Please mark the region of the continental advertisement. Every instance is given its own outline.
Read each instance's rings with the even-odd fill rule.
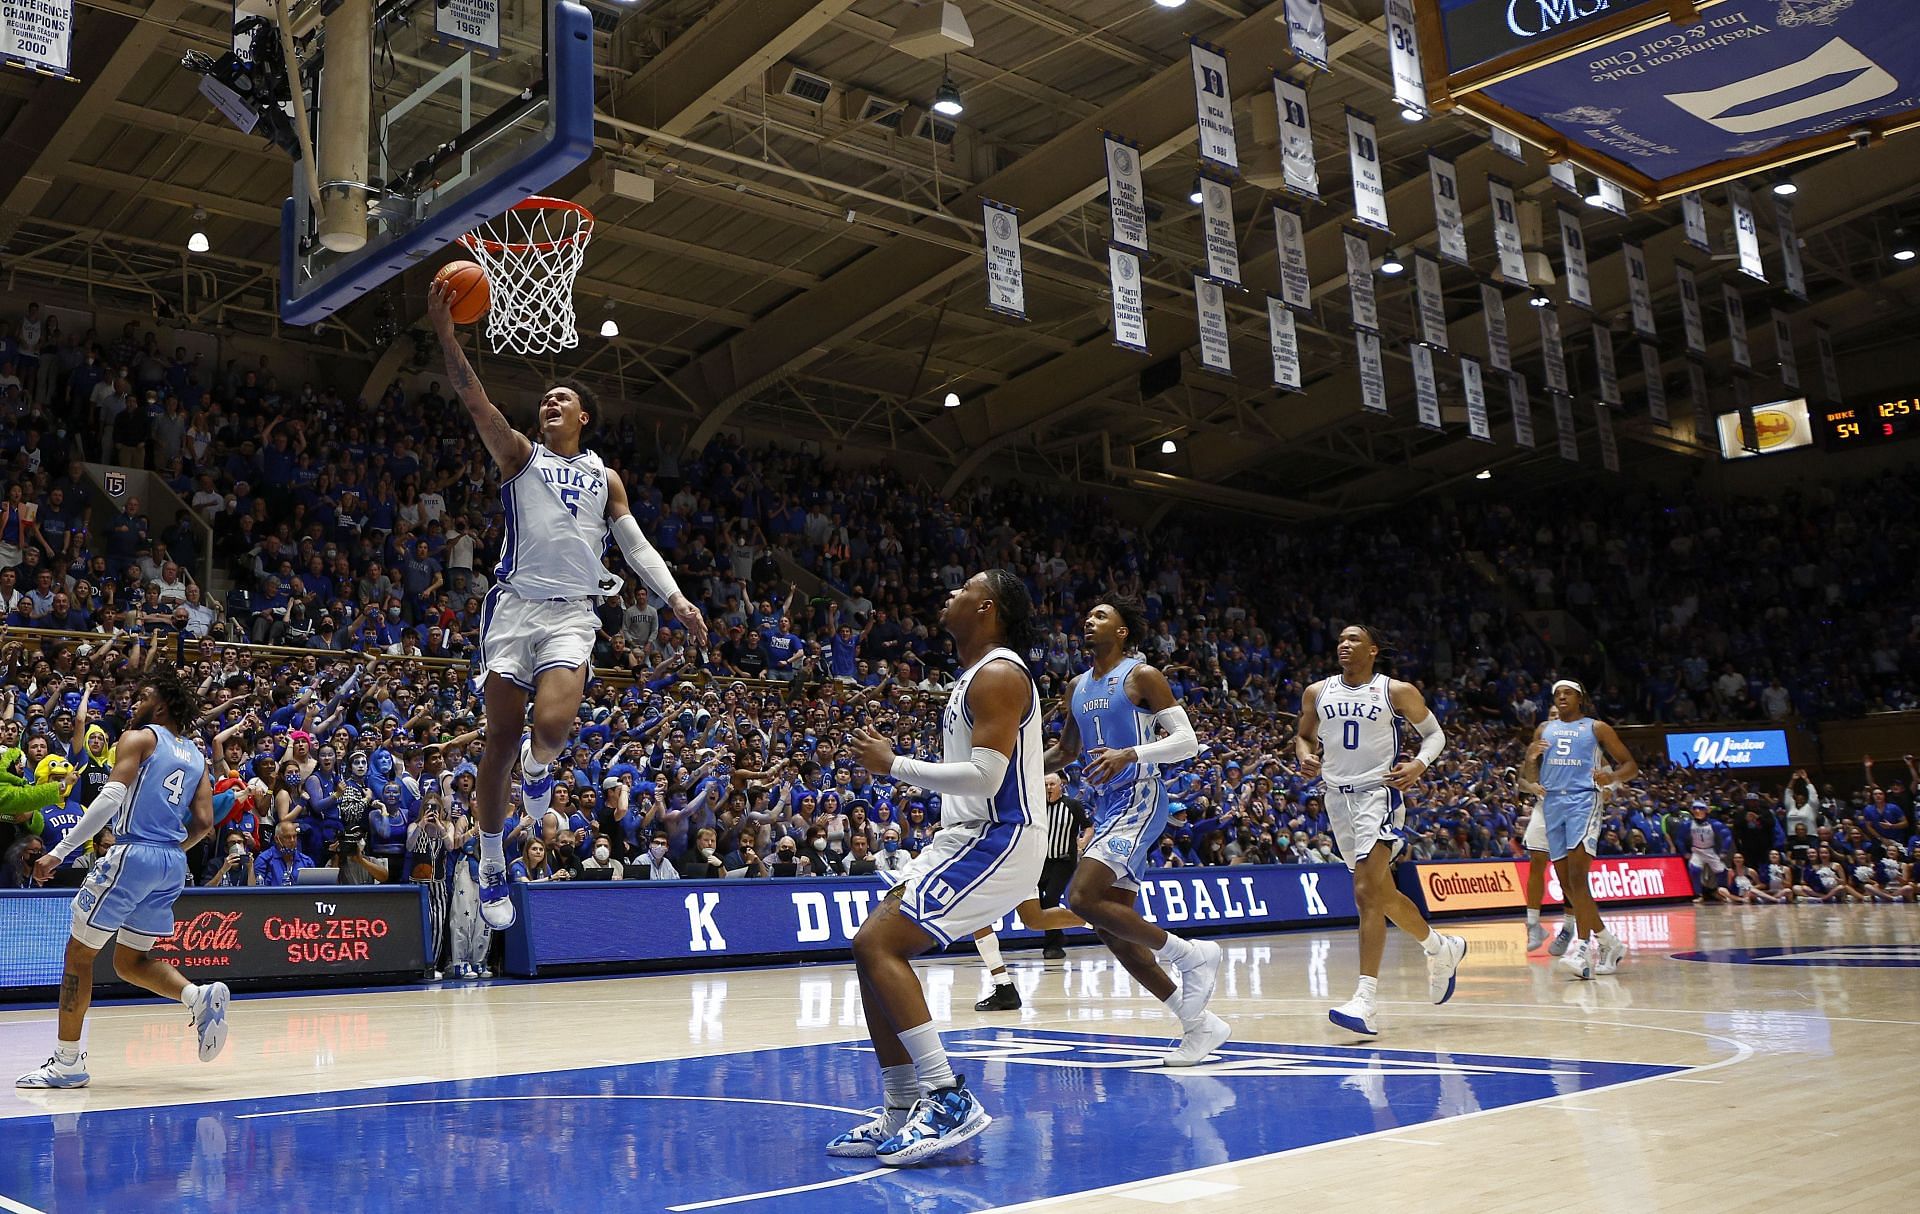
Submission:
[[[1429,916],[1517,909],[1524,907],[1528,865],[1526,860],[1414,861],[1397,867],[1398,886]],[[1650,857],[1604,857],[1595,860],[1589,873],[1589,886],[1599,904],[1630,904],[1691,899],[1693,891],[1684,859],[1670,856]],[[1549,868],[1544,904],[1558,907],[1564,900],[1558,876]]]

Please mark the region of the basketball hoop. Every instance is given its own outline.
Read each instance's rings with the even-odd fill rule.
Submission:
[[[595,224],[589,209],[571,201],[534,195],[459,239],[485,270],[492,299],[487,322],[487,339],[494,350],[528,354],[552,353],[578,345],[572,290]]]

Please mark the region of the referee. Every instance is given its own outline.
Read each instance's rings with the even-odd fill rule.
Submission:
[[[1047,857],[1041,871],[1038,893],[1042,907],[1057,907],[1071,880],[1091,827],[1091,816],[1086,804],[1077,799],[1064,796],[1064,784],[1059,773],[1045,776],[1045,791],[1049,814]],[[1057,929],[1046,932],[1043,957],[1048,960],[1065,958],[1063,932]]]

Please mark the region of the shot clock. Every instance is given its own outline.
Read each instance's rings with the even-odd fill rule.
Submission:
[[[1815,411],[1824,444],[1832,451],[1877,445],[1911,438],[1920,434],[1920,397],[1888,398],[1857,404],[1824,407]]]

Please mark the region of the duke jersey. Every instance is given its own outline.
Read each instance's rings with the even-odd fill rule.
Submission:
[[[1025,662],[1009,648],[995,648],[965,670],[953,686],[942,714],[944,762],[968,762],[974,746],[972,717],[967,707],[967,696],[973,676],[989,663],[1002,659],[1016,665],[1029,682],[1029,706],[1020,724],[1011,760],[1000,790],[988,798],[942,794],[941,826],[981,823],[1031,823],[1044,828],[1046,820],[1044,781],[1044,736],[1038,695]]]
[[[185,841],[194,798],[205,775],[206,759],[196,744],[179,738],[162,726],[149,725],[156,742],[153,752],[143,762],[113,826],[117,843],[142,843],[178,847]]]
[[[1583,717],[1573,722],[1550,720],[1544,724],[1541,736],[1546,743],[1546,750],[1541,762],[1539,784],[1550,793],[1595,790],[1594,771],[1599,751],[1594,732],[1595,719]]]
[[[507,524],[495,580],[525,599],[581,599],[605,595],[619,586],[601,560],[609,544],[607,469],[599,457],[589,450],[568,458],[535,442],[528,463],[500,487]]]
[[[1350,686],[1338,674],[1321,681],[1316,709],[1321,747],[1321,778],[1327,784],[1343,788],[1360,789],[1382,785],[1400,750],[1398,720],[1390,699],[1388,675],[1377,675],[1359,687]]]
[[[1691,849],[1696,852],[1717,852],[1717,837],[1713,822],[1709,819],[1705,821],[1693,821],[1689,826]]]
[[[1153,739],[1153,715],[1132,701],[1125,688],[1132,672],[1144,660],[1129,655],[1100,678],[1090,668],[1073,683],[1071,708],[1084,752],[1097,748],[1119,749],[1136,747]],[[1157,778],[1160,774],[1160,764],[1142,763],[1128,766],[1106,784],[1094,787],[1102,793],[1124,790],[1140,780]]]

